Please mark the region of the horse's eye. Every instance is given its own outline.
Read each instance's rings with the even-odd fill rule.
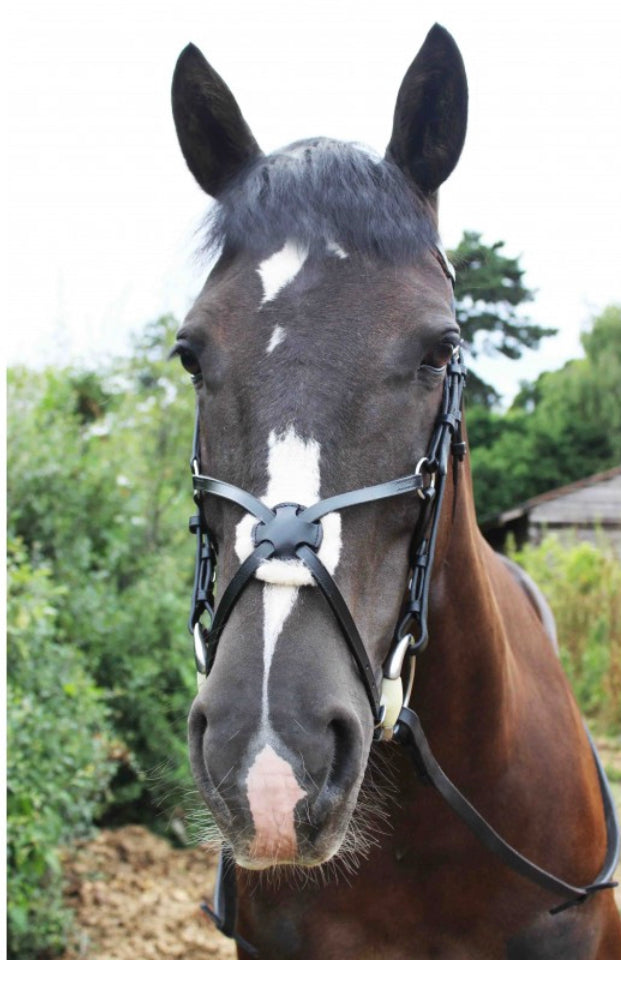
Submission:
[[[194,384],[199,384],[202,379],[201,369],[199,361],[196,355],[192,349],[183,343],[177,343],[171,352],[171,356],[178,356],[184,369],[190,374]]]
[[[421,366],[438,373],[443,371],[451,359],[461,342],[459,336],[450,336],[437,343],[428,351],[423,360]]]

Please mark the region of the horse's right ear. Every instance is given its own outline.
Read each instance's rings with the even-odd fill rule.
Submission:
[[[428,196],[432,196],[451,173],[459,160],[466,134],[468,99],[467,81],[462,57],[452,36],[437,23],[429,32],[420,50],[406,74],[398,94],[394,116],[393,133],[387,149],[387,158],[391,160]]]
[[[197,47],[190,43],[180,55],[175,68],[172,85],[172,104],[174,120],[181,149],[190,170],[201,187],[211,196],[217,197],[227,183],[246,165],[260,156],[261,151],[242,115],[239,107],[229,88],[209,64]]]

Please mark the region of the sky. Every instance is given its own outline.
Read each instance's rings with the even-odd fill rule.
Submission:
[[[196,43],[233,91],[259,144],[267,152],[300,138],[322,134],[386,149],[398,86],[431,25],[437,21],[452,32],[464,56],[470,89],[469,130],[462,159],[440,193],[440,228],[445,246],[455,246],[464,230],[481,231],[486,241],[504,240],[508,254],[519,256],[537,300],[524,313],[540,324],[560,328],[560,333],[521,362],[485,357],[476,367],[509,401],[520,382],[580,354],[580,334],[606,305],[621,302],[619,251],[621,231],[621,70],[621,5],[599,0],[574,3],[398,0],[313,0],[168,0],[91,2],[22,0],[8,11],[5,60],[8,163],[6,218],[8,261],[5,297],[6,359],[8,363],[89,362],[129,349],[130,335],[166,311],[182,318],[205,280],[204,264],[197,263],[197,230],[210,202],[189,174],[178,147],[170,110],[170,81],[177,56],[189,40]]]

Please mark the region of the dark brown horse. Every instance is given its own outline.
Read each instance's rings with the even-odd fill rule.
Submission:
[[[461,55],[449,34],[436,25],[406,75],[397,99],[392,136],[384,159],[356,146],[315,138],[264,157],[228,88],[192,45],[181,54],[173,82],[173,108],[181,149],[196,180],[216,201],[208,238],[220,256],[178,336],[177,352],[197,387],[198,429],[194,464],[199,552],[192,623],[203,682],[190,712],[189,735],[193,773],[237,868],[238,932],[263,959],[612,958],[621,955],[621,923],[607,882],[615,842],[610,809],[583,724],[542,618],[546,614],[536,590],[490,550],[477,529],[469,471],[460,429],[463,373],[449,267],[437,240],[437,191],[459,160],[466,130],[467,86]],[[503,840],[553,878],[540,881],[511,864],[511,849]],[[207,621],[218,553],[218,602],[210,633]],[[473,834],[476,811],[494,830]],[[549,888],[555,878],[589,890]],[[470,802],[460,804],[442,770]],[[422,725],[438,763],[429,755],[417,725]]]

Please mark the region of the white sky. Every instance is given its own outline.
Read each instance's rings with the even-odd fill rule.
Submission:
[[[524,362],[488,361],[479,370],[510,396],[521,379],[558,366],[580,352],[579,333],[605,305],[620,301],[621,179],[621,5],[607,0],[586,3],[524,2],[361,0],[262,0],[134,0],[95,2],[24,0],[9,13],[6,64],[8,96],[8,281],[4,312],[8,362],[59,362],[125,350],[129,334],[167,310],[182,318],[205,277],[194,262],[195,232],[207,205],[178,151],[170,110],[170,81],[177,55],[189,40],[195,42],[230,86],[264,151],[316,134],[358,140],[383,151],[389,138],[396,94],[403,75],[434,20],[451,30],[464,56],[470,84],[470,123],[464,156],[441,196],[441,229],[446,246],[454,246],[465,228],[481,231],[487,240],[504,239],[509,253],[521,254],[528,285],[539,290],[530,314],[538,323],[560,327],[561,334]]]

